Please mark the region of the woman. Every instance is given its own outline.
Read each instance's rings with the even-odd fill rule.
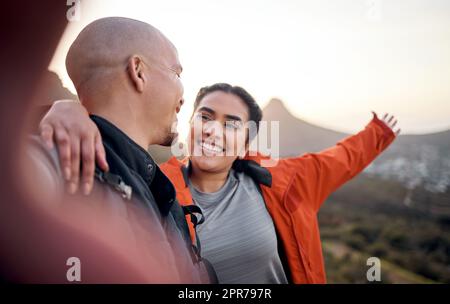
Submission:
[[[387,115],[380,121],[376,114],[364,130],[341,141],[336,145],[318,153],[308,153],[301,156],[273,161],[258,153],[249,153],[249,143],[254,135],[244,126],[250,122],[259,125],[263,114],[254,99],[244,89],[226,84],[214,84],[200,90],[195,101],[188,143],[190,156],[180,161],[174,157],[160,166],[176,188],[178,201],[184,206],[197,205],[204,214],[204,222],[194,228],[197,219],[189,215],[191,236],[195,245],[200,238],[202,255],[212,263],[217,273],[220,283],[326,283],[317,216],[320,207],[330,193],[363,170],[368,165],[393,141],[400,131],[392,132],[397,120]],[[63,114],[57,110],[57,103],[41,123],[42,129],[59,129],[70,120],[72,125],[84,126],[89,120],[88,116],[79,110],[81,104],[73,102]],[[71,138],[95,138],[97,130],[72,128],[63,132],[79,133]],[[76,139],[72,144],[80,144]],[[44,138],[51,141],[47,134]],[[244,160],[238,155],[245,155]]]

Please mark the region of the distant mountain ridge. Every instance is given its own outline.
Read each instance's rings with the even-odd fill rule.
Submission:
[[[435,192],[445,192],[450,186],[450,130],[441,132],[422,135],[400,135],[389,148],[365,170],[366,173],[379,176],[385,179],[393,179],[401,182],[411,189],[421,184],[428,190]],[[263,119],[269,121],[279,121],[280,140],[280,157],[287,157],[299,155],[309,152],[317,152],[334,145],[340,140],[351,134],[338,132],[317,126],[304,121],[291,114],[279,99],[272,99],[263,110]]]

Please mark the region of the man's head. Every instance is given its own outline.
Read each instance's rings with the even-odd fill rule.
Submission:
[[[252,96],[243,88],[223,83],[219,83],[213,85],[201,88],[196,98],[194,105],[194,111],[192,116],[190,134],[188,143],[190,148],[191,161],[200,169],[205,171],[216,172],[229,170],[235,160],[246,152],[250,142],[257,134],[262,116],[262,111]]]
[[[140,130],[141,143],[150,144],[156,144],[169,145],[176,134],[172,132],[172,126],[176,121],[176,116],[183,102],[183,88],[180,78],[182,68],[179,62],[177,51],[173,44],[157,29],[146,23],[128,18],[116,17],[109,17],[94,21],[84,28],[70,47],[66,60],[67,71],[75,86],[80,99],[89,111],[94,114],[105,115],[114,122],[120,122],[122,126],[127,125]]]

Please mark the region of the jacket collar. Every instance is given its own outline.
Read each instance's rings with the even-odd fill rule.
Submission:
[[[261,166],[256,162],[252,160],[246,159],[238,159],[234,161],[232,168],[238,172],[243,172],[247,175],[251,177],[255,182],[255,183],[263,185],[271,188],[272,182],[272,175],[268,169]]]
[[[271,187],[272,183],[272,174],[268,169],[261,166],[255,161],[248,159],[238,159],[233,162],[232,168],[238,172],[242,172],[251,177],[255,182],[255,183],[269,187]],[[191,165],[187,157],[178,163],[182,172],[184,182],[186,187],[188,186],[189,166]]]
[[[129,168],[136,172],[145,180],[147,184],[151,184],[153,180],[157,166],[156,164],[148,152],[141,147],[122,131],[106,119],[96,115],[90,115],[91,119],[95,122],[101,133],[103,142],[112,148],[119,158],[124,161]]]

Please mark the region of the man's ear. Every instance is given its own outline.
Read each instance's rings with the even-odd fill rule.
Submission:
[[[141,93],[144,91],[144,88],[147,83],[147,75],[145,74],[144,65],[142,58],[136,55],[134,55],[129,58],[127,68],[128,74],[132,83],[138,92]]]

